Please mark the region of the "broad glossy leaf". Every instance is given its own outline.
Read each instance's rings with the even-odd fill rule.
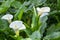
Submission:
[[[40,39],[42,35],[41,35],[39,31],[35,31],[35,33],[34,31],[30,37],[32,40],[42,40]]]
[[[8,28],[8,22],[5,20],[0,19],[0,30],[4,31],[5,30]]]
[[[60,32],[53,32],[50,34],[45,36],[43,40],[60,40]]]
[[[60,29],[60,23],[59,23],[55,25],[54,24],[50,26],[47,30],[47,34],[49,34],[53,32],[59,31]]]
[[[47,23],[46,22],[48,18],[49,17],[45,16],[41,18],[40,19],[41,24],[39,29],[42,34],[44,33],[47,26]]]
[[[42,35],[44,33],[47,26],[47,23],[42,23],[42,24],[39,29],[39,30],[41,33]]]

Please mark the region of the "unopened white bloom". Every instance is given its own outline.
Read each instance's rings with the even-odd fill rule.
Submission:
[[[15,30],[21,30],[26,29],[26,28],[22,21],[16,21],[12,22],[9,26],[11,28]]]
[[[8,20],[8,22],[11,22],[12,18],[13,20],[13,15],[9,14],[5,14],[7,15],[2,16],[1,20],[2,19]]]
[[[50,8],[48,7],[43,7],[41,8],[37,7],[38,16],[39,14],[41,18],[42,17],[48,15],[48,12],[50,12]]]

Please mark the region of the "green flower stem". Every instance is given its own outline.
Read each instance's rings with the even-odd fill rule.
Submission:
[[[8,20],[9,23],[11,23],[11,20]]]
[[[17,30],[15,31],[16,35],[16,40],[20,40],[19,31],[20,30]]]
[[[15,32],[17,37],[18,35],[19,37],[19,31],[18,30]]]
[[[33,6],[33,10],[34,10],[32,21],[31,27],[32,29],[35,25],[36,19],[36,14],[37,16],[35,6]]]

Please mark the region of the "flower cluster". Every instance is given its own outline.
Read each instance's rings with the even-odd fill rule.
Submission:
[[[1,17],[3,18],[0,19],[5,19],[6,20],[10,23],[9,27],[13,29],[15,32],[18,37],[19,35],[19,30],[23,30],[26,29],[26,28],[22,21],[17,21],[17,20],[12,22],[13,16],[14,15],[8,14],[5,15]],[[50,12],[50,8],[48,7],[43,7],[41,8],[37,7],[38,17],[39,15],[41,19],[43,17],[49,14],[47,13]]]
[[[7,14],[1,17],[3,18],[0,18],[6,20],[10,23],[9,27],[13,29],[15,31],[16,35],[19,35],[19,30],[21,30],[26,29],[26,28],[22,21],[15,21],[11,22],[13,18],[13,15],[9,14]]]

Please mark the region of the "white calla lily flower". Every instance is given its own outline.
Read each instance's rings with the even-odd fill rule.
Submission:
[[[13,19],[13,15],[9,14],[7,14],[1,17],[3,18],[0,19],[4,19],[7,20],[10,24],[12,19]]]
[[[26,29],[26,28],[22,21],[16,21],[12,22],[9,26],[11,28],[15,30],[21,30]]]
[[[37,7],[38,16],[40,16],[40,21],[42,22],[46,22],[44,20],[44,16],[46,19],[45,20],[48,18],[46,16],[50,14],[47,12],[50,12],[50,8],[48,7],[43,7],[41,8]]]
[[[41,8],[37,7],[38,16],[39,15],[43,17],[44,15],[48,15],[48,12],[50,12],[50,8],[48,7],[43,7]]]
[[[26,28],[22,21],[14,21],[8,26],[11,28],[15,31],[17,37],[18,35],[19,37],[19,30],[23,30],[26,29]]]

